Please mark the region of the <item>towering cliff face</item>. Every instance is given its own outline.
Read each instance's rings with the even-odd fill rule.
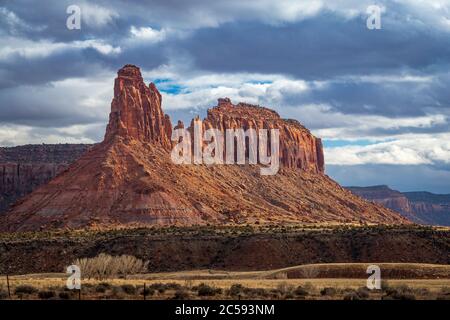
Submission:
[[[80,157],[91,145],[73,144],[44,145],[32,145],[4,148],[0,148],[0,214],[18,199],[28,194],[40,186],[48,182],[61,172],[71,163]]]
[[[152,82],[148,87],[144,83],[139,69],[132,65],[127,65],[118,71],[118,76],[115,81],[114,90],[114,97],[111,106],[110,120],[106,130],[105,138],[105,142],[109,142],[116,137],[131,139],[158,144],[167,149],[171,148],[171,136],[172,128],[169,116],[164,114],[161,108],[161,96],[155,85]]]
[[[221,129],[242,126],[254,126],[258,128],[280,128],[283,167],[277,175],[261,177],[258,165],[176,165],[171,161],[170,120],[161,110],[161,96],[153,84],[145,86],[138,67],[127,65],[119,71],[116,79],[110,117],[104,141],[94,147],[54,179],[18,202],[7,214],[0,218],[0,231],[20,231],[59,228],[111,227],[127,225],[132,226],[174,224],[178,225],[270,222],[275,223],[321,222],[354,223],[366,222],[383,223],[409,223],[399,215],[378,205],[368,203],[343,188],[323,174],[323,156],[320,142],[298,123],[291,120],[283,120],[274,112],[268,109],[244,104],[232,105],[228,99],[219,100],[219,106],[209,111],[205,126],[217,126]]]
[[[218,99],[218,106],[208,110],[206,119],[203,121],[204,129],[213,128],[222,130],[241,128],[245,130],[252,128],[256,130],[263,129],[279,129],[280,135],[280,164],[285,167],[290,168],[297,168],[307,172],[318,173],[324,173],[324,160],[322,144],[320,139],[315,137],[304,127],[298,121],[289,119],[287,120],[281,119],[279,115],[274,111],[267,108],[244,103],[232,104],[231,100],[227,98]]]
[[[375,202],[402,214],[403,216],[416,223],[424,224],[450,226],[450,195],[439,195],[426,192],[407,192],[403,193],[391,189],[387,186],[373,186],[371,187],[348,187],[349,190],[365,199]]]

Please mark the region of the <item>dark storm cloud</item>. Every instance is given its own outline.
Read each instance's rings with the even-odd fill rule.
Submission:
[[[76,124],[87,124],[96,122],[103,118],[98,114],[88,112],[84,109],[78,107],[77,95],[73,92],[68,93],[48,86],[38,87],[23,86],[0,91],[0,99],[1,103],[0,110],[0,124],[10,124],[29,125],[39,127],[63,127]],[[48,93],[52,94],[50,100]],[[34,99],[29,99],[31,94]]]
[[[114,71],[128,63],[132,63],[148,69],[156,67],[167,61],[164,55],[164,49],[153,45],[141,45],[133,48],[133,51],[122,51],[116,54],[103,54],[94,48],[90,47],[84,48],[68,48],[59,50],[44,57],[30,58],[23,57],[18,54],[10,58],[4,62],[0,62],[0,73],[2,76],[0,80],[0,88],[14,87],[20,85],[33,84],[38,85],[67,78],[92,76],[103,70]]]
[[[73,5],[78,5],[83,6],[84,2],[70,1],[72,0],[51,1],[45,0],[39,2],[39,5],[31,1],[26,0],[10,1],[3,11],[3,21],[0,22],[0,28],[8,35],[18,36],[33,40],[40,40],[45,39],[57,42],[63,42],[96,38],[106,38],[111,41],[119,39],[127,35],[130,22],[128,17],[121,18],[119,15],[112,15],[108,20],[108,11],[113,13],[114,7],[109,5],[103,9],[107,11],[99,19],[103,17],[103,23],[88,23],[87,19],[83,17],[83,10],[81,17],[81,30],[69,30],[66,26],[66,21],[69,16],[66,12],[68,6]],[[6,15],[13,13],[18,19],[7,19]],[[92,2],[93,10],[96,8],[94,2]],[[139,23],[142,19],[138,19],[135,23]]]
[[[217,28],[206,28],[198,31],[184,43],[184,47],[189,51],[198,67],[207,70],[221,72],[236,72],[241,71],[289,74],[304,79],[323,80],[342,75],[388,74],[393,72],[413,70],[423,72],[439,69],[439,64],[447,65],[450,61],[450,38],[445,34],[426,27],[386,23],[382,30],[367,30],[364,16],[346,20],[329,13],[319,16],[296,23],[277,26],[266,25],[262,23],[229,23]]]
[[[347,114],[368,114],[383,115],[392,117],[405,116],[420,116],[425,115],[431,112],[444,113],[450,112],[450,106],[448,102],[450,97],[449,91],[445,89],[449,79],[449,75],[435,75],[430,80],[416,81],[401,80],[399,81],[389,79],[375,82],[367,82],[364,80],[352,80],[332,81],[322,86],[312,86],[311,90],[305,92],[289,93],[283,96],[283,104],[288,105],[311,104],[326,104],[330,106],[334,109]]]

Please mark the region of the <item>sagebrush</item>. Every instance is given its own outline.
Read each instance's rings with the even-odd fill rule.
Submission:
[[[84,258],[78,259],[73,263],[80,267],[82,279],[90,279],[92,278],[100,280],[111,278],[124,277],[126,278],[129,275],[141,273],[145,273],[148,268],[148,261],[144,261],[133,256],[127,255],[113,256],[102,253],[97,256],[92,258]]]

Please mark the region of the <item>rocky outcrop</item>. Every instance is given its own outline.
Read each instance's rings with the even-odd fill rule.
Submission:
[[[241,103],[235,106],[227,99],[219,99],[219,106],[210,110],[205,124],[223,129],[240,125],[261,128],[279,127],[282,150],[282,161],[284,165],[275,176],[260,176],[259,165],[176,165],[171,160],[170,121],[161,108],[161,96],[153,84],[145,86],[138,67],[127,65],[118,72],[115,84],[110,119],[103,142],[94,146],[55,178],[18,202],[0,221],[0,230],[9,231],[46,230],[54,228],[105,228],[129,226],[258,223],[383,223],[396,224],[409,222],[398,214],[378,205],[369,203],[354,195],[323,174],[323,157],[320,141],[294,120],[283,120],[272,110]]]
[[[140,140],[138,141],[156,143],[167,149],[171,149],[171,136],[172,128],[169,116],[164,114],[161,108],[161,95],[153,83],[148,86],[144,83],[140,72],[138,68],[132,65],[125,65],[118,73],[114,87],[114,97],[111,106],[111,111],[108,125],[105,136],[105,141],[108,142],[116,137]]]
[[[80,157],[90,146],[81,144],[67,144],[49,145],[44,144],[40,145],[29,145],[16,147],[0,148],[0,213],[4,211],[13,203],[18,199],[28,194],[41,185],[47,183],[66,168],[71,163]]]
[[[367,200],[375,202],[400,213],[405,217],[414,222],[421,224],[437,225],[450,226],[450,195],[440,195],[427,192],[407,192],[403,193],[391,189],[387,186],[383,185],[382,186],[362,187],[346,187],[355,194]]]
[[[205,129],[213,128],[221,130],[241,128],[245,130],[252,128],[256,130],[263,129],[279,129],[280,135],[280,164],[285,167],[290,168],[297,168],[307,172],[318,173],[324,173],[324,160],[323,149],[321,139],[313,136],[310,131],[300,124],[298,121],[290,119],[281,119],[279,115],[274,111],[264,107],[243,103],[233,104],[229,98],[222,98],[218,100],[218,105],[207,112],[207,118],[202,122]]]

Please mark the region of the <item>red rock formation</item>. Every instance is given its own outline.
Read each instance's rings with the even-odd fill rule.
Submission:
[[[324,160],[322,144],[320,139],[313,136],[308,129],[301,125],[298,121],[290,119],[281,119],[279,115],[274,111],[267,108],[244,103],[232,104],[230,98],[222,98],[218,100],[218,106],[208,110],[207,117],[203,122],[204,129],[212,128],[216,128],[221,130],[241,128],[245,130],[252,128],[256,130],[263,129],[279,129],[280,135],[280,164],[285,167],[290,168],[298,168],[304,171],[315,173],[324,173]]]
[[[387,186],[381,185],[382,186],[362,187],[348,187],[354,194],[358,195],[367,200],[380,204],[401,214],[405,217],[414,222],[420,224],[424,224],[450,226],[450,195],[439,195],[426,192],[406,192],[404,193],[391,189]]]
[[[56,145],[43,145],[33,145],[5,148],[0,148],[0,213],[7,209],[10,205],[18,199],[28,194],[40,186],[48,182],[61,172],[71,163],[80,157],[91,145],[62,144]]]
[[[119,136],[130,139],[136,139],[145,142],[152,142],[157,143],[168,149],[172,146],[170,141],[172,128],[169,116],[164,114],[161,108],[161,95],[153,83],[147,87],[143,81],[139,68],[132,65],[127,65],[118,71],[118,76],[115,81],[114,90],[114,97],[111,106],[110,120],[105,135],[105,141],[108,142],[115,137]]]
[[[219,106],[209,111],[206,125],[216,125],[222,129],[240,126],[262,128],[278,127],[281,131],[284,167],[276,175],[261,177],[258,165],[175,165],[170,158],[170,122],[161,110],[161,96],[154,85],[145,86],[138,67],[127,65],[120,70],[116,79],[109,123],[104,141],[94,147],[54,179],[18,202],[0,221],[0,230],[9,231],[43,230],[54,228],[70,228],[132,226],[174,224],[178,225],[270,222],[275,223],[323,222],[352,223],[366,222],[381,223],[409,223],[399,215],[378,205],[371,204],[353,195],[323,174],[323,156],[320,142],[295,120],[281,120],[274,111],[241,103],[235,106],[227,99],[219,99]]]

